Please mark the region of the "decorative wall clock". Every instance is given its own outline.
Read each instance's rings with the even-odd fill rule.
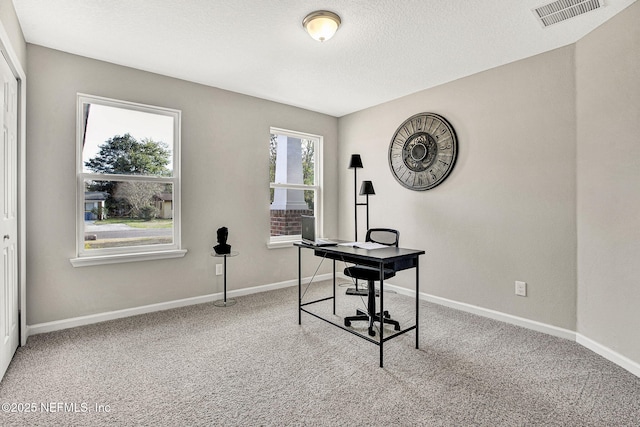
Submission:
[[[389,151],[389,166],[394,177],[401,185],[412,190],[422,191],[431,189],[442,183],[447,177],[453,168],[457,154],[457,139],[454,129],[445,118],[433,113],[421,113],[408,118],[399,126],[390,142]]]

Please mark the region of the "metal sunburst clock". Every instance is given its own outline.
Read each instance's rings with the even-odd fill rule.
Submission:
[[[413,116],[404,121],[397,129],[391,141],[389,148],[389,164],[392,174],[399,183],[410,190],[422,191],[432,189],[443,182],[451,172],[455,163],[457,154],[457,139],[454,129],[445,118],[433,113],[421,113]]]

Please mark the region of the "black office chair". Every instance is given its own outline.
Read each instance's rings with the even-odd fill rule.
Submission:
[[[344,274],[357,280],[365,280],[368,282],[367,303],[367,312],[358,309],[355,316],[345,317],[344,322],[345,326],[350,327],[352,321],[368,321],[369,325],[368,332],[370,336],[375,336],[374,323],[380,320],[380,312],[376,313],[376,306],[375,299],[376,295],[374,282],[380,280],[380,271],[378,267],[373,267],[360,265],[345,268]],[[389,246],[398,246],[399,234],[398,230],[383,228],[372,228],[367,231],[366,238],[366,242],[373,242],[383,244]],[[400,330],[399,322],[391,319],[389,313],[385,310],[383,314],[383,323],[393,324],[396,331]],[[383,273],[384,281],[395,276],[395,270],[385,268]]]

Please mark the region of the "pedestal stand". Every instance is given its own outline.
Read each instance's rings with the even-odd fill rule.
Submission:
[[[239,252],[233,251],[227,254],[218,254],[214,252],[211,254],[212,256],[220,258],[220,257],[224,258],[223,277],[224,277],[223,300],[214,301],[214,305],[218,307],[226,307],[234,305],[237,302],[233,299],[227,299],[227,257],[233,257],[239,255]]]

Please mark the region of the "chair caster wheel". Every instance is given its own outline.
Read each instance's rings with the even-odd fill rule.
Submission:
[[[351,322],[349,320],[345,320],[344,323],[344,324],[346,327],[350,327],[351,326]]]
[[[376,335],[375,331],[373,329],[369,328],[368,330],[368,334],[373,337],[374,336]]]
[[[399,325],[395,325],[394,328],[395,331],[400,331],[400,329],[401,329]]]
[[[384,311],[383,314],[385,318],[390,318],[390,315],[388,311]]]

